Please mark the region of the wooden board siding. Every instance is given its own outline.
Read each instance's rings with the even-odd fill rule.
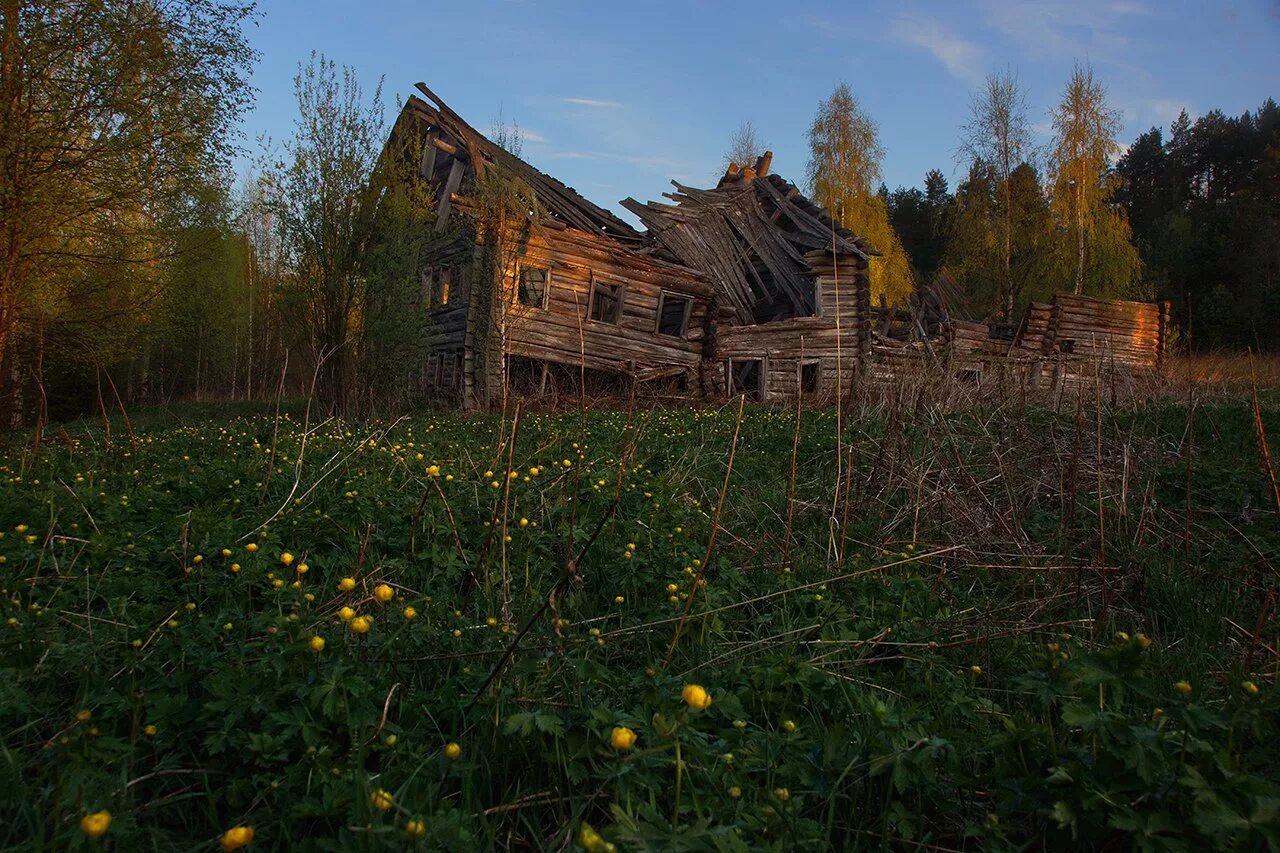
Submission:
[[[778,401],[793,398],[799,391],[799,368],[802,361],[817,360],[821,363],[818,394],[833,397],[838,387],[847,391],[855,379],[866,321],[865,305],[869,286],[866,272],[850,260],[837,270],[833,266],[817,279],[819,316],[787,319],[756,325],[719,326],[716,331],[716,342],[709,369],[719,393],[725,393],[725,366],[728,360],[764,359],[764,401]]]
[[[428,314],[429,323],[426,333],[426,360],[422,373],[422,391],[429,399],[457,401],[462,391],[464,370],[461,361],[464,350],[470,283],[474,261],[474,241],[468,232],[452,236],[427,249],[423,272],[436,267],[452,267],[454,271],[447,305],[435,307],[430,306],[430,294],[422,291],[419,309]],[[434,369],[438,361],[442,368]]]
[[[678,267],[629,258],[578,232],[549,230],[534,233],[519,254],[519,264],[551,270],[546,308],[518,305],[515,300],[518,271],[509,271],[503,292],[506,328],[504,337],[508,354],[597,369],[625,372],[638,368],[680,366],[694,374],[702,356],[705,319],[709,306],[708,285]],[[693,304],[684,339],[656,333],[659,300],[663,291],[692,299]],[[593,279],[624,287],[621,315],[617,324],[589,320],[588,307]]]

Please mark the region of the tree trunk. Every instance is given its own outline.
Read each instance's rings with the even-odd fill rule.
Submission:
[[[1081,175],[1076,188],[1077,236],[1078,259],[1074,295],[1081,295],[1083,290],[1083,275],[1085,256],[1083,193],[1084,179],[1083,157],[1081,157]]]

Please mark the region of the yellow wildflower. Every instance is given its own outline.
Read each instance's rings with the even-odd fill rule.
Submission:
[[[80,828],[85,835],[92,839],[97,839],[107,832],[112,819],[110,812],[106,810],[105,810],[83,816],[80,822]]]
[[[253,840],[255,833],[253,828],[248,826],[236,826],[224,832],[220,839],[220,845],[224,851],[232,851],[244,848]]]
[[[370,797],[370,801],[373,807],[381,811],[386,811],[392,808],[394,804],[394,798],[391,793],[383,789],[379,788],[372,793]]]
[[[384,604],[391,601],[395,594],[393,589],[389,586],[385,584],[379,584],[374,588],[373,595],[375,599]]]
[[[444,748],[444,756],[451,761],[454,761],[461,757],[462,753],[462,748],[457,742],[449,742]]]
[[[317,652],[318,653],[324,650],[326,642],[323,637],[317,635],[312,637],[309,642],[309,646],[313,652]]]
[[[704,710],[712,704],[712,697],[702,686],[695,684],[689,684],[684,686],[682,693],[682,698],[688,707],[695,710]]]
[[[612,746],[615,750],[622,751],[628,751],[632,749],[637,739],[637,735],[632,729],[622,726],[612,728],[610,740]]]

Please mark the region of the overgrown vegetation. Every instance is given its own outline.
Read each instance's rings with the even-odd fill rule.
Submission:
[[[0,847],[69,848],[105,828],[98,842],[134,849],[240,845],[252,829],[254,849],[519,848],[788,850],[839,847],[1255,849],[1279,845],[1275,590],[1280,537],[1271,485],[1259,470],[1256,420],[1246,398],[1125,408],[1068,397],[1057,412],[994,399],[946,410],[925,389],[899,385],[888,399],[854,401],[838,438],[835,412],[759,409],[616,411],[471,418],[434,414],[379,423],[306,422],[306,412],[194,407],[136,416],[132,425],[69,424],[64,442],[33,461],[14,445],[4,461],[0,543],[7,624],[1,627]],[[1273,397],[1262,400],[1262,429],[1280,429]]]

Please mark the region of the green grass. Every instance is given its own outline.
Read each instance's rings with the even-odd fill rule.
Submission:
[[[794,518],[787,533],[794,412],[746,409],[711,561],[702,567],[735,432],[736,410],[574,413],[523,417],[506,489],[508,427],[497,416],[424,415],[378,424],[312,423],[300,469],[301,409],[278,423],[263,409],[205,407],[136,415],[133,429],[76,423],[32,461],[15,436],[0,468],[0,573],[9,624],[0,626],[0,849],[216,849],[225,830],[253,826],[252,849],[661,849],[1100,848],[1276,848],[1280,843],[1280,760],[1274,607],[1262,621],[1262,644],[1248,651],[1274,576],[1280,536],[1247,405],[1227,402],[1197,408],[1187,512],[1187,411],[1166,405],[1102,413],[1102,454],[1094,414],[1005,408],[945,414],[921,408],[879,409],[846,419],[838,479],[835,413],[806,411],[799,432]],[[106,809],[113,821],[97,841],[81,832],[81,817]],[[695,711],[680,698],[686,684],[704,686],[713,704]],[[374,621],[358,636],[338,613],[345,606]],[[615,726],[638,734],[630,751],[610,746]],[[694,600],[669,665],[663,663],[693,590]],[[1098,468],[1102,471],[1103,535],[1098,534]],[[396,594],[384,605],[372,593],[384,581]]]

